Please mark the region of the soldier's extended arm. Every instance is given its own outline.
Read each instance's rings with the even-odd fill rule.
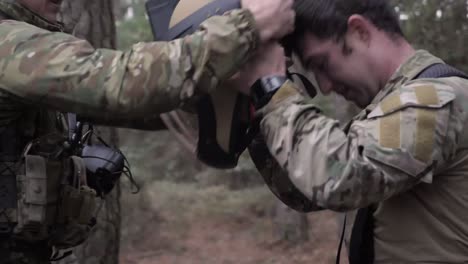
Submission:
[[[280,89],[269,104],[262,110],[266,115],[261,124],[261,128],[270,151],[282,168],[286,170],[289,178],[293,183],[312,203],[312,207],[339,210],[346,210],[363,207],[409,189],[420,182],[431,183],[434,170],[441,166],[454,152],[456,139],[462,127],[453,108],[452,101],[455,96],[451,87],[440,85],[426,84],[420,81],[408,85],[396,91],[381,102],[379,106],[371,112],[366,120],[353,122],[347,133],[339,128],[338,122],[322,115],[316,107],[306,103],[300,95],[296,94],[290,83]]]
[[[254,19],[248,10],[234,10],[229,15],[213,17],[206,21],[198,32],[183,39],[167,42],[139,43],[126,52],[104,49],[95,49],[87,42],[66,34],[49,32],[22,22],[3,20],[0,29],[0,88],[20,97],[27,103],[45,106],[90,117],[109,119],[116,115],[123,117],[139,117],[152,116],[181,106],[198,95],[208,92],[215,88],[221,80],[230,76],[254,52],[259,36],[254,25]]]

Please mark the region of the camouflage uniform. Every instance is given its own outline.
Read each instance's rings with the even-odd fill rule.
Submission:
[[[12,1],[2,0],[1,8],[15,20],[3,20],[0,25],[0,87],[11,94],[25,99],[31,104],[39,104],[66,112],[73,112],[83,116],[112,119],[116,116],[132,117],[141,119],[182,106],[198,95],[211,91],[217,87],[220,81],[232,75],[241,64],[245,62],[255,49],[259,36],[254,27],[253,15],[246,10],[235,10],[225,16],[212,17],[201,25],[201,30],[188,37],[170,42],[138,43],[126,52],[106,49],[94,49],[87,41],[59,32],[52,33],[50,29],[58,29],[57,25],[51,25]]]
[[[41,154],[45,148],[56,154],[67,135],[67,123],[62,112],[72,112],[101,124],[151,129],[158,127],[157,119],[160,113],[192,103],[201,95],[213,91],[221,81],[234,73],[239,66],[247,60],[254,51],[259,40],[259,35],[255,28],[252,14],[246,10],[234,10],[224,16],[212,17],[201,25],[201,30],[185,38],[168,42],[138,43],[126,52],[106,49],[95,49],[86,41],[61,32],[63,27],[58,23],[53,24],[22,6],[14,0],[0,0],[0,193],[0,223],[15,220],[16,194],[6,194],[2,184],[9,179],[14,182],[17,174],[13,168],[22,158],[22,151],[28,143],[34,141]],[[15,263],[47,263],[51,248],[45,240],[32,243],[14,240],[0,230],[0,261]],[[50,179],[49,172],[53,169],[47,164],[47,185]],[[50,199],[51,205],[57,207],[57,197]],[[61,139],[51,141],[49,135]]]
[[[468,125],[468,80],[456,77],[432,79],[413,79],[428,66],[442,61],[423,50],[418,52],[403,64],[369,105],[356,116],[344,130],[339,127],[337,121],[326,117],[315,106],[308,103],[295,89],[291,83],[284,85],[262,111],[265,115],[261,123],[261,128],[270,151],[284,171],[277,173],[272,163],[263,164],[263,175],[276,195],[297,209],[307,211],[323,209],[347,211],[377,203],[377,208],[374,214],[375,263],[468,263],[468,202],[468,134],[464,133]]]

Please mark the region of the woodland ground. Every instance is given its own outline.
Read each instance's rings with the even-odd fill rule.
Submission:
[[[330,212],[308,213],[309,225],[309,241],[293,244],[283,241],[278,241],[277,226],[274,216],[274,210],[277,199],[264,184],[260,177],[248,159],[242,159],[236,170],[226,171],[213,170],[201,167],[194,160],[168,132],[151,133],[129,130],[122,139],[123,149],[132,165],[136,180],[143,186],[139,194],[131,194],[127,180],[122,183],[122,230],[120,263],[126,264],[284,264],[334,263],[338,241],[338,224],[336,214]]]
[[[151,264],[155,263],[168,264],[286,264],[335,263],[335,256],[338,243],[338,227],[335,214],[328,212],[312,213],[308,215],[309,223],[309,241],[294,245],[284,241],[276,241],[275,226],[269,207],[274,198],[263,188],[255,188],[238,191],[229,191],[223,187],[213,187],[198,189],[193,185],[156,182],[149,192],[143,190],[142,194],[126,199],[126,204],[142,204],[124,216],[124,229],[120,262],[127,264]]]

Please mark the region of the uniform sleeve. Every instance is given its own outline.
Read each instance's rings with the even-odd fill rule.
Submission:
[[[290,92],[288,96],[284,96],[291,87],[282,87],[270,104],[263,109],[265,116],[261,124],[261,128],[270,151],[293,183],[310,201],[313,206],[341,211],[364,207],[372,203],[381,201],[411,188],[417,184],[423,182],[428,184],[432,182],[433,173],[454,155],[455,141],[461,129],[460,122],[454,122],[456,114],[451,103],[455,96],[453,90],[448,86],[418,83],[406,86],[388,96],[363,120],[353,122],[347,132],[340,129],[337,121],[326,117],[314,106],[306,103],[301,95]]]
[[[246,61],[253,52],[258,42],[258,33],[255,29],[253,16],[246,10],[236,10],[224,16],[216,16],[207,20],[195,34],[169,42],[136,43],[129,51],[118,51],[106,49],[95,49],[87,42],[66,34],[49,32],[21,22],[13,21],[3,21],[0,25],[0,88],[23,99],[27,102],[53,108],[66,112],[74,112],[82,116],[110,119],[116,115],[123,117],[142,117],[168,111],[182,106],[198,96],[216,88],[219,82],[233,74],[242,63]]]

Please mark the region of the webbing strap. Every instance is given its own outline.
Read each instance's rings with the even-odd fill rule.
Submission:
[[[437,78],[454,77],[458,77],[466,79],[468,79],[468,75],[461,71],[449,65],[441,63],[431,65],[425,69],[415,78],[413,79],[432,78]]]

